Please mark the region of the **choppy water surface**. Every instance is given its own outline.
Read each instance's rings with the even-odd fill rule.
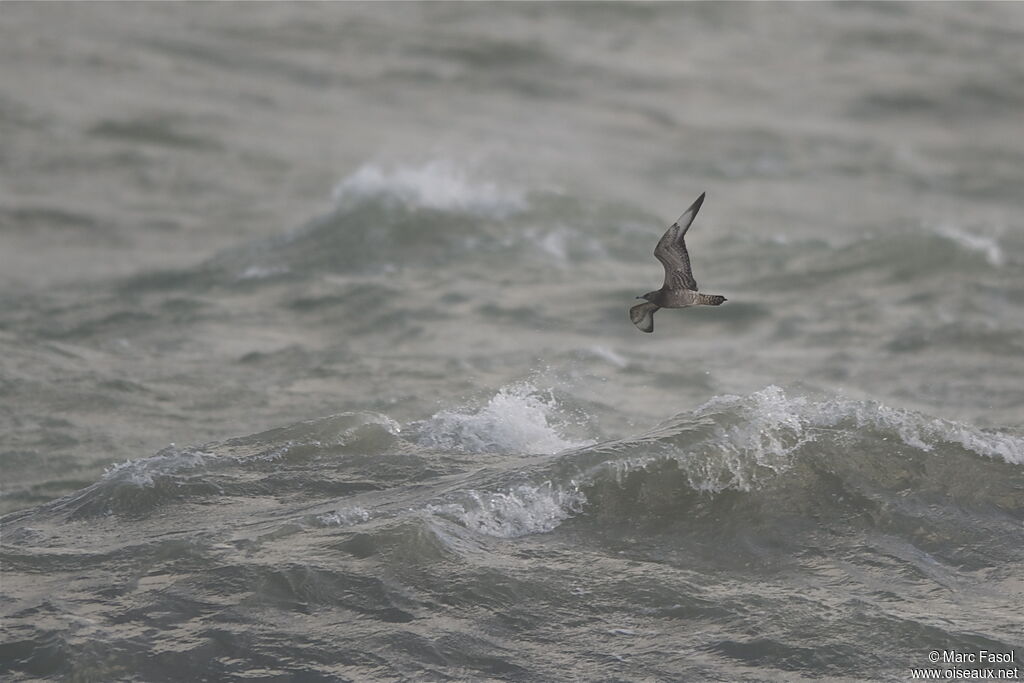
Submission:
[[[937,651],[1024,653],[1024,128],[1024,10],[1017,4],[367,5],[33,5],[0,7],[0,406],[3,527],[0,668],[9,680],[903,680]],[[687,239],[699,284],[730,299],[723,307],[661,312],[654,336],[637,332],[625,311],[662,279],[651,251],[662,230],[703,190],[709,196]]]

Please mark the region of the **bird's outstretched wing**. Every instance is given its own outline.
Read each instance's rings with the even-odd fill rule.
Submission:
[[[665,271],[664,287],[671,290],[687,289],[697,291],[697,284],[692,274],[689,257],[685,243],[684,236],[699,210],[705,197],[703,192],[696,200],[665,233],[659,241],[654,251],[654,256],[663,264]]]

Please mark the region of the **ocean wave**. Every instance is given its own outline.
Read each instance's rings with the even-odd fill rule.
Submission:
[[[273,486],[282,491],[297,487],[311,491],[342,492],[353,490],[353,486],[345,481],[336,482],[322,476],[311,479],[307,473],[316,469],[324,460],[352,454],[369,457],[391,451],[402,452],[401,426],[389,417],[372,412],[352,412],[328,416],[200,447],[180,449],[173,445],[149,457],[112,464],[97,482],[53,504],[53,508],[73,519],[110,515],[142,517],[167,504],[188,499],[240,496],[263,490],[263,485],[253,485],[247,480],[255,473],[269,474]]]
[[[569,518],[583,514],[639,516],[678,514],[703,500],[712,501],[725,493],[754,495],[759,505],[774,506],[772,491],[783,490],[825,509],[839,504],[833,486],[847,491],[847,497],[888,497],[905,490],[941,491],[968,504],[981,500],[1004,507],[1013,493],[994,485],[975,490],[958,490],[948,471],[972,467],[971,458],[979,457],[1012,466],[1024,465],[1024,437],[971,426],[881,404],[838,397],[820,399],[790,394],[773,385],[747,396],[721,395],[636,437],[569,449],[529,471],[530,483],[464,491],[462,500],[446,503],[433,511],[447,513],[482,534],[506,537],[551,531]],[[973,476],[995,476],[990,467]]]
[[[316,520],[321,524],[328,526],[349,526],[367,521],[371,518],[371,514],[365,509],[359,506],[351,506],[338,509],[332,512],[322,514],[317,516]]]
[[[142,488],[154,487],[160,479],[177,475],[203,466],[210,454],[191,450],[179,450],[173,445],[151,457],[133,461],[129,459],[122,463],[116,463],[106,468],[101,481],[116,484],[126,484]]]
[[[717,494],[725,490],[750,491],[792,468],[807,446],[826,444],[844,449],[870,441],[890,444],[894,441],[922,453],[933,453],[945,446],[957,446],[970,453],[1016,465],[1024,465],[1024,437],[982,429],[870,401],[860,401],[838,397],[817,400],[803,395],[789,396],[782,388],[772,385],[748,396],[727,395],[715,397],[691,412],[678,415],[639,437],[593,446],[594,451],[611,454],[605,466],[620,474],[657,460],[672,459],[687,473],[692,490]]]
[[[539,238],[528,224],[528,205],[522,193],[490,182],[472,180],[449,163],[439,163],[387,172],[368,165],[341,183],[335,191],[336,206],[296,229],[273,238],[226,250],[203,267],[220,273],[224,284],[232,286],[255,286],[285,278],[303,278],[325,272],[369,276],[389,276],[402,268],[439,266],[471,253],[478,259],[493,253],[503,254],[525,248],[558,259],[559,236],[551,230],[543,231]]]
[[[248,436],[227,440],[214,449],[218,455],[233,458],[238,461],[283,461],[294,462],[324,451],[357,452],[363,454],[379,454],[395,447],[402,429],[398,422],[383,414],[367,411],[341,413],[296,423]]]
[[[200,449],[179,449],[173,445],[149,457],[114,464],[107,468],[100,480],[76,493],[55,502],[52,507],[72,520],[115,514],[130,517],[143,517],[165,503],[191,496],[216,494],[221,490],[209,477],[210,464],[217,462],[210,452]]]
[[[1005,267],[1017,264],[1007,247],[996,236],[970,231],[950,223],[864,234],[852,239],[832,244],[824,241],[806,240],[797,245],[757,238],[746,242],[723,241],[727,262],[748,264],[749,283],[774,289],[819,288],[827,283],[845,279],[872,277],[875,287],[890,288],[914,282],[928,282],[928,291],[933,290],[931,280],[949,277],[950,273],[978,278],[1001,275]],[[751,258],[756,248],[757,258]]]
[[[409,207],[458,212],[476,213],[487,216],[503,217],[525,209],[527,205],[525,194],[519,190],[474,177],[451,161],[436,160],[420,165],[399,165],[389,170],[375,164],[364,165],[341,181],[335,188],[333,194],[336,203],[340,208],[369,198],[395,202]]]
[[[878,435],[896,434],[905,445],[928,452],[941,444],[958,444],[978,455],[1002,459],[1011,464],[1024,464],[1024,438],[975,428],[955,422],[927,416],[913,411],[891,407],[875,401],[860,401],[838,397],[821,400],[815,400],[806,396],[789,396],[779,387],[772,385],[747,397],[727,396],[713,398],[695,411],[696,416],[711,415],[723,409],[748,414],[748,424],[756,427],[761,436],[754,438],[749,430],[738,431],[740,438],[729,438],[730,442],[744,446],[769,444],[771,453],[780,454],[793,450],[780,444],[817,438],[821,433],[814,430],[844,428],[851,433],[858,433],[866,427]]]
[[[570,440],[560,432],[565,426],[560,414],[560,408],[552,392],[542,392],[527,381],[502,388],[482,406],[475,408],[467,407],[440,411],[427,420],[413,425],[418,443],[429,448],[471,453],[506,453],[551,454],[570,448],[582,446],[587,442]]]
[[[335,186],[333,206],[302,224],[273,236],[228,247],[195,267],[152,272],[126,278],[121,284],[124,291],[225,288],[244,290],[321,278],[324,273],[340,274],[379,286],[392,285],[403,270],[454,264],[518,274],[549,273],[552,266],[567,268],[595,261],[649,258],[649,249],[636,240],[637,225],[643,223],[645,235],[654,220],[636,207],[589,201],[549,187],[520,188],[506,182],[486,180],[452,162],[441,160],[418,165],[408,164],[388,168],[370,163],[359,168]]]
[[[943,223],[934,228],[937,234],[950,240],[956,245],[969,251],[981,253],[991,267],[998,268],[1005,264],[1005,254],[999,242],[995,237],[969,232],[953,224]]]
[[[461,493],[458,502],[428,505],[426,509],[430,513],[449,518],[478,533],[503,538],[512,538],[551,531],[571,516],[581,512],[586,502],[586,496],[576,487],[563,488],[552,486],[550,482],[540,486],[520,485],[501,491],[490,492],[471,490]]]
[[[192,449],[167,448],[151,457],[114,465],[96,483],[55,503],[53,508],[73,519],[112,514],[137,518],[176,501],[303,491],[324,501],[312,524],[346,526],[416,510],[446,517],[475,532],[502,538],[552,531],[568,519],[593,511],[616,509],[641,515],[727,494],[757,494],[783,487],[814,499],[822,488],[804,480],[827,475],[848,486],[890,496],[889,488],[937,490],[964,501],[986,500],[1004,508],[1012,494],[996,481],[976,489],[957,489],[947,472],[971,468],[975,477],[995,477],[993,466],[984,466],[977,458],[1010,467],[1024,466],[1024,437],[1004,431],[984,429],[870,401],[793,394],[773,385],[746,396],[722,395],[640,434],[624,439],[594,443],[573,438],[568,410],[550,390],[542,391],[529,381],[502,387],[482,405],[443,410],[425,420],[402,425],[386,415],[369,412],[343,413]],[[376,498],[375,493],[406,481],[425,481],[423,490],[400,506]],[[443,460],[455,454],[501,456],[470,473]],[[455,476],[442,490],[431,491],[429,480],[449,473]]]

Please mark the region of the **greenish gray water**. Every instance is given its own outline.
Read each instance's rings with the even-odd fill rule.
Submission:
[[[6,5],[0,6],[0,459],[2,526],[0,671],[13,680],[904,680],[935,651],[1021,653],[1024,563],[1024,129],[1024,12],[1019,4],[153,4]],[[729,298],[721,307],[659,312],[655,334],[639,334],[626,312],[663,274],[650,252],[667,225],[703,190],[709,195],[687,238],[698,283]]]

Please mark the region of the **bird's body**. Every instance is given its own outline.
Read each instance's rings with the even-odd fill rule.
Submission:
[[[645,299],[645,303],[634,306],[630,309],[630,317],[633,323],[644,332],[653,332],[653,315],[660,308],[682,308],[697,305],[719,305],[727,300],[724,296],[703,294],[699,291],[691,270],[688,252],[685,244],[684,237],[701,206],[705,196],[703,192],[698,198],[663,235],[655,248],[654,255],[664,266],[665,274],[664,285],[658,290],[649,292],[638,298]]]
[[[643,298],[662,308],[682,308],[710,302],[703,301],[702,297],[706,299],[708,296],[696,291],[686,289],[668,290],[664,288],[650,293],[650,299],[645,295]]]

